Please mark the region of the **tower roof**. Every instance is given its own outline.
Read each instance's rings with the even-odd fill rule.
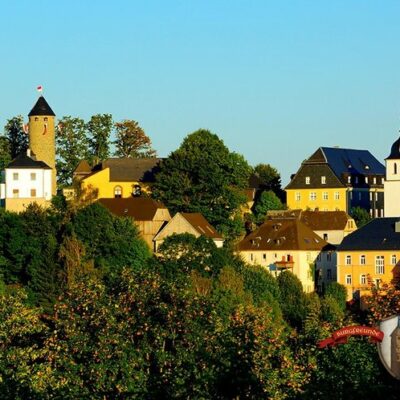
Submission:
[[[391,150],[390,155],[385,159],[400,159],[400,136],[393,144],[391,148]]]
[[[41,115],[50,116],[55,116],[54,112],[53,111],[43,96],[40,96],[37,101],[36,103],[28,115],[29,116],[37,116]]]

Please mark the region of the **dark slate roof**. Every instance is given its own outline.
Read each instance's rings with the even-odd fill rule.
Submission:
[[[194,229],[196,229],[199,234],[214,239],[222,239],[222,237],[215,229],[206,219],[201,213],[183,213],[182,211],[181,215],[191,224]]]
[[[400,218],[376,218],[352,233],[346,236],[338,247],[338,251],[377,250],[400,250],[400,231],[395,233],[395,223],[400,221]]]
[[[106,168],[110,168],[110,182],[129,182],[134,181],[150,183],[155,181],[155,175],[159,170],[159,165],[162,160],[161,158],[109,158],[92,168],[92,174],[97,172]]]
[[[368,150],[361,150],[324,147],[320,147],[306,160],[302,164],[298,171],[291,180],[285,189],[314,188],[325,188],[344,187],[348,186],[347,179],[348,175],[363,175],[376,175],[385,176],[385,168]],[[305,181],[305,176],[310,177],[310,184],[306,186]],[[321,176],[326,176],[326,184],[321,184]],[[358,186],[362,186],[361,182]]]
[[[365,175],[385,175],[385,167],[367,150],[344,149],[340,148],[320,147],[323,153],[327,162],[338,177],[341,177],[343,173],[347,173]]]
[[[393,144],[391,148],[391,150],[390,155],[385,159],[400,159],[400,136]]]
[[[344,187],[345,185],[335,174],[328,164],[311,164],[305,161],[285,189],[312,188],[333,188]],[[321,183],[321,176],[326,176],[326,183],[324,184]],[[306,185],[305,181],[306,177],[310,177],[310,184]]]
[[[329,248],[329,244],[316,234],[307,226],[297,219],[276,219],[268,220],[255,231],[244,238],[238,245],[238,250],[241,251],[286,250],[321,250]]]
[[[21,152],[19,155],[10,162],[6,168],[11,169],[52,169],[47,164],[42,161],[37,161],[35,160],[33,154],[30,158],[26,153],[27,152]]]
[[[29,116],[37,116],[41,115],[50,116],[55,116],[55,114],[43,96],[40,96],[37,101],[36,103],[28,115]]]
[[[109,211],[115,215],[120,216],[127,216],[133,218],[137,221],[152,221],[158,209],[166,209],[165,205],[150,198],[146,197],[131,197],[129,198],[102,198],[98,200],[102,205],[106,207]]]

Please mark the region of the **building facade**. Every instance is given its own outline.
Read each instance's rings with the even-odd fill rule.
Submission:
[[[386,177],[384,185],[385,198],[384,202],[385,206],[385,217],[400,217],[400,138],[393,143],[389,156],[385,159],[386,167]]]
[[[292,176],[291,180],[285,189],[287,196],[287,204],[290,209],[294,209],[330,211],[344,211],[348,214],[353,207],[360,207],[365,209],[374,217],[382,217],[384,213],[384,192],[383,188],[385,175],[385,168],[369,151],[361,150],[320,147],[313,155],[303,162],[296,174]]]
[[[388,283],[397,282],[399,278],[400,260],[400,225],[399,218],[378,218],[371,221],[367,224],[344,238],[337,250],[337,281],[346,286],[348,300],[368,294],[371,284],[378,285],[382,282]]]

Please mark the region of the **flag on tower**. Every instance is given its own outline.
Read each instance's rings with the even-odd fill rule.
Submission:
[[[40,85],[38,86],[37,87],[37,91],[40,93],[42,93],[43,89],[44,88]]]

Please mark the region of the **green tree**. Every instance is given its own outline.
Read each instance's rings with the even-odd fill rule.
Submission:
[[[300,280],[292,273],[288,271],[284,271],[278,275],[277,280],[280,291],[280,303],[284,319],[292,326],[300,330],[302,327],[307,314],[307,298],[305,294]]]
[[[368,211],[363,208],[359,207],[353,207],[350,211],[350,215],[353,217],[358,228],[360,228],[369,222],[372,218],[368,212]]]
[[[337,282],[331,282],[326,286],[324,297],[329,296],[331,296],[337,303],[340,309],[343,311],[346,309],[347,291],[346,287],[343,285]]]
[[[189,212],[201,212],[207,220],[226,236],[237,235],[243,231],[240,208],[246,201],[243,189],[247,187],[249,177],[251,169],[243,157],[235,153],[231,153],[218,136],[206,130],[199,130],[187,136],[179,148],[166,159],[162,163],[153,188],[153,196],[164,202],[173,213],[180,211]]]
[[[41,310],[26,305],[26,294],[22,291],[17,291],[11,295],[5,296],[0,294],[0,397],[3,399],[28,399],[38,400],[42,397],[37,392],[31,383],[35,381],[37,367],[44,357],[43,345],[44,339],[48,329],[40,318]]]
[[[87,128],[89,135],[89,151],[92,164],[96,164],[99,162],[108,158],[110,154],[110,137],[113,127],[112,114],[97,114],[92,116],[90,120],[87,124]]]
[[[124,121],[115,123],[114,125],[116,134],[116,139],[114,143],[116,147],[115,156],[120,157],[143,158],[152,157],[156,157],[156,152],[152,147],[150,139],[136,121],[132,120],[124,120]]]
[[[262,183],[263,189],[268,191],[270,190],[274,192],[279,198],[282,202],[284,199],[284,192],[281,187],[281,177],[277,169],[269,164],[260,163],[254,167],[254,171],[260,179]]]
[[[28,147],[28,135],[24,132],[23,125],[23,116],[19,115],[8,120],[4,128],[5,132],[5,136],[7,137],[9,144],[9,148],[11,159],[15,158],[18,154],[25,151]]]
[[[77,239],[85,246],[85,257],[82,257],[82,262],[87,262],[93,260],[95,268],[99,268],[109,278],[118,273],[126,266],[136,269],[141,269],[150,255],[150,250],[142,238],[140,238],[138,229],[131,219],[113,216],[105,207],[98,203],[94,203],[84,208],[78,210],[72,218],[67,230],[68,231],[75,234]]]
[[[270,191],[263,191],[253,207],[255,216],[258,223],[262,223],[265,219],[267,211],[274,210],[280,210],[285,209],[279,198],[274,192],[270,190]]]
[[[4,136],[0,136],[0,171],[3,171],[5,168],[10,162],[12,160],[11,155],[10,144],[8,138]]]
[[[58,184],[61,187],[70,185],[72,182],[73,172],[77,166],[80,160],[88,158],[89,154],[88,143],[86,132],[86,124],[82,119],[69,116],[64,116],[59,122],[57,126],[56,139],[56,153],[57,157],[56,164]]]

